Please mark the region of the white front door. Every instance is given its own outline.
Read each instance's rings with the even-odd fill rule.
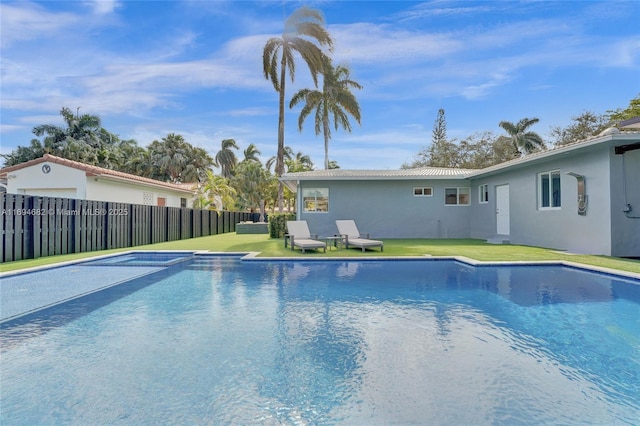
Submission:
[[[509,185],[501,185],[496,187],[496,211],[497,235],[510,235],[510,222],[509,199]]]

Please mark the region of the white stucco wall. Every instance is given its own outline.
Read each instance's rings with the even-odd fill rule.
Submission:
[[[86,195],[86,185],[85,172],[54,163],[48,162],[47,162],[23,168],[9,173],[7,177],[7,192],[9,193],[39,196],[60,197],[84,199]],[[48,174],[44,172],[48,170]]]
[[[435,180],[380,180],[358,181],[300,181],[300,188],[329,188],[329,213],[314,212],[310,213],[299,210],[299,218],[308,222],[311,232],[324,236],[334,235],[337,231],[335,220],[354,219],[360,232],[369,233],[372,238],[468,238],[471,210],[471,206],[445,205],[445,187],[465,187],[471,184],[467,180]],[[429,197],[413,196],[413,187],[433,187],[433,195]]]
[[[612,255],[623,257],[640,257],[640,149],[627,152],[623,155],[616,155],[611,149],[611,195],[612,239]],[[627,212],[623,211],[626,205],[631,205],[631,210]]]
[[[475,238],[487,238],[496,234],[495,185],[510,184],[510,241],[515,244],[531,245],[566,250],[577,253],[600,254],[611,255],[611,234],[609,157],[608,147],[602,147],[550,158],[546,161],[491,176],[473,179],[473,190],[476,195],[478,185],[485,183],[490,185],[491,193],[490,202],[486,205],[474,205],[471,236]],[[538,173],[559,170],[561,178],[561,208],[552,210],[540,209],[538,205]],[[572,171],[586,177],[586,191],[589,201],[586,217],[577,214],[577,179],[565,174]],[[477,194],[473,201],[477,203]]]
[[[158,205],[158,198],[166,198],[166,207],[180,207],[180,197],[189,198],[188,194],[176,192],[162,188],[157,188],[133,184],[102,177],[87,177],[87,194],[86,199],[119,202],[137,204]],[[150,194],[145,199],[145,193]],[[188,207],[192,207],[189,203]]]
[[[87,176],[85,171],[50,162],[45,162],[10,172],[7,177],[7,192],[11,193],[37,196],[58,197],[138,204],[158,205],[158,198],[166,198],[166,207],[181,207],[181,198],[187,198],[187,207],[192,207],[193,198],[189,193],[174,191],[169,188],[133,183],[111,178]],[[149,194],[146,199],[145,203],[145,193]]]

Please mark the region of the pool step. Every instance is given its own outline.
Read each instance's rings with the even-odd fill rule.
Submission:
[[[492,244],[510,244],[510,237],[507,235],[497,235],[495,236],[487,239],[486,242]]]

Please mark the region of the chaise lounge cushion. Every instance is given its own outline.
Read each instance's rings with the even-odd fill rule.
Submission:
[[[346,248],[352,246],[361,248],[363,252],[368,248],[379,247],[382,252],[383,250],[383,241],[369,239],[369,235],[364,233],[364,235],[359,232],[354,220],[336,220],[336,225],[338,229],[338,233],[342,236]]]
[[[287,235],[285,235],[285,248],[288,240],[291,244],[291,249],[293,250],[298,246],[304,254],[306,249],[318,249],[322,248],[326,252],[326,243],[322,241],[317,240],[317,235],[311,235],[306,221],[287,221]]]

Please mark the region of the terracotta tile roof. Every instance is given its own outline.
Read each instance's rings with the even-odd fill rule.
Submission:
[[[8,173],[45,162],[53,163],[80,170],[85,172],[87,176],[106,177],[110,177],[149,185],[162,187],[176,191],[192,193],[197,183],[176,184],[165,182],[104,168],[90,165],[47,154],[46,153],[43,157],[12,166],[0,169],[0,178],[6,177]]]

